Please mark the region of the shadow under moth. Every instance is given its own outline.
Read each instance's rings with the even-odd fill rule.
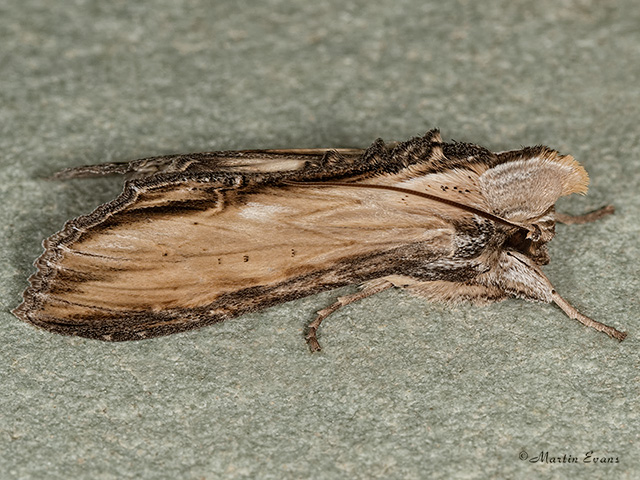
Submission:
[[[449,302],[471,301],[481,305],[511,297],[556,304],[571,318],[621,341],[627,334],[583,315],[557,293],[540,267],[549,262],[546,243],[554,237],[556,222],[585,223],[614,212],[610,206],[585,215],[571,216],[555,212],[554,205],[560,196],[587,192],[588,174],[574,158],[543,146],[494,153],[478,145],[458,142],[444,143],[437,129],[422,136],[388,146],[380,139],[366,149],[309,149],[224,151],[148,158],[129,162],[70,168],[55,175],[60,179],[115,174],[127,175],[122,194],[89,214],[67,222],[63,229],[44,241],[44,254],[38,259],[22,304],[13,311],[18,318],[53,332],[111,341],[137,340],[194,329],[294,299],[351,284],[361,284],[360,292],[340,298],[332,305],[320,311],[307,328],[306,339],[312,351],[320,349],[316,333],[323,319],[340,307],[392,287],[400,287],[429,300]]]

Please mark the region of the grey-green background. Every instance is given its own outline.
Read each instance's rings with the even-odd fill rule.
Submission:
[[[633,0],[449,1],[395,0],[243,1],[165,0],[155,1],[11,0],[0,3],[0,229],[2,254],[0,332],[0,478],[92,478],[576,478],[638,478],[639,387],[638,226],[640,87],[640,8]],[[389,141],[408,138],[439,126],[445,138],[476,142],[497,150],[542,143],[574,155],[591,173],[589,196],[562,199],[558,208],[571,213],[585,212],[610,202],[618,208],[615,216],[588,226],[560,226],[551,247],[552,263],[544,269],[560,293],[586,314],[630,332],[623,344],[571,321],[555,306],[511,300],[484,308],[433,305],[399,291],[388,291],[344,309],[328,320],[321,331],[324,352],[310,355],[302,338],[303,327],[318,310],[353,287],[310,297],[198,331],[135,343],[112,344],[54,335],[22,323],[8,312],[17,305],[43,240],[71,219],[118,195],[119,179],[54,182],[45,178],[62,167],[170,153],[222,149],[366,146],[379,136]],[[578,458],[578,464],[538,464],[518,459],[525,451],[531,459],[543,451]],[[594,456],[617,457],[619,464],[583,464],[584,453],[593,450]]]

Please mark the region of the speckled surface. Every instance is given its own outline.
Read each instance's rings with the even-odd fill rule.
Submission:
[[[640,99],[640,11],[633,1],[448,2],[400,1],[168,1],[115,2],[27,0],[0,4],[0,229],[2,254],[0,310],[0,478],[410,478],[636,478],[640,473],[637,445],[639,427],[638,190]],[[614,202],[616,216],[585,226],[560,226],[551,247],[552,262],[545,270],[559,292],[586,314],[630,332],[622,344],[570,321],[556,307],[514,300],[484,308],[435,306],[398,291],[388,291],[348,307],[327,321],[322,330],[323,353],[309,355],[301,335],[304,324],[346,288],[297,301],[202,330],[135,343],[111,344],[54,335],[22,323],[8,312],[18,303],[43,239],[72,217],[85,213],[120,192],[118,179],[53,182],[44,177],[67,166],[177,152],[220,149],[367,146],[376,138],[403,140],[438,125],[446,138],[476,142],[496,150],[543,143],[575,156],[588,170],[593,181],[588,196],[561,200],[560,209],[577,214]],[[571,464],[533,463],[519,458],[525,451],[530,460],[540,454],[578,460]],[[617,464],[583,463],[587,453],[619,459]]]

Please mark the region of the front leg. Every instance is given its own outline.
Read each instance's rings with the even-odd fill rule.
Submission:
[[[574,216],[557,212],[555,213],[555,217],[556,221],[561,223],[568,224],[580,224],[589,223],[600,219],[615,212],[615,209],[613,205],[608,205],[592,212],[586,214]]]
[[[538,266],[525,256],[516,252],[508,251],[501,254],[497,267],[476,278],[478,282],[496,287],[508,294],[531,300],[542,301],[548,303],[554,302],[571,318],[580,322],[584,325],[605,333],[611,337],[623,341],[627,334],[607,325],[592,319],[582,314],[557,293],[549,280],[543,273]]]
[[[627,335],[626,332],[621,332],[614,328],[592,319],[582,314],[574,307],[558,294],[554,290],[552,293],[554,302],[571,318],[576,320],[589,327],[593,328],[621,341],[625,339]]]

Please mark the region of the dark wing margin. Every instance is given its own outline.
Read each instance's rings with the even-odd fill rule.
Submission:
[[[340,286],[395,272],[389,265],[396,264],[408,271],[419,267],[415,265],[403,265],[398,259],[409,258],[425,262],[424,245],[411,245],[417,251],[388,250],[375,255],[370,252],[361,260],[338,262],[323,270],[298,276],[295,280],[284,280],[277,285],[265,286],[256,285],[223,294],[212,304],[190,308],[168,308],[152,311],[127,311],[125,316],[104,306],[98,308],[87,306],[99,312],[89,324],[82,324],[83,318],[53,316],[39,313],[48,293],[65,288],[64,283],[55,284],[54,279],[68,274],[91,282],[92,276],[109,275],[109,268],[83,271],[60,271],[60,260],[67,252],[69,246],[77,243],[80,239],[124,220],[128,211],[155,213],[164,211],[189,215],[189,211],[214,211],[221,194],[281,186],[287,181],[302,182],[306,181],[339,180],[354,181],[398,173],[420,163],[422,173],[435,173],[447,169],[450,160],[442,155],[444,145],[437,130],[432,130],[422,137],[387,146],[380,139],[367,149],[311,149],[217,152],[149,158],[126,163],[112,163],[67,169],[58,174],[56,178],[73,178],[124,173],[133,179],[126,181],[123,193],[113,201],[100,206],[91,213],[67,222],[62,230],[44,241],[45,252],[36,261],[37,272],[29,278],[30,286],[23,294],[24,302],[12,312],[21,319],[58,333],[78,335],[105,340],[132,340],[182,331],[217,322],[236,315],[311,294],[324,289]],[[86,258],[94,257],[98,266],[99,253],[84,253]],[[64,310],[64,301],[60,301],[60,311]],[[373,273],[371,265],[380,265]]]
[[[413,138],[404,142],[398,142],[387,145],[379,138],[367,149],[346,148],[316,149],[276,149],[206,152],[151,157],[127,162],[115,162],[67,168],[54,174],[54,178],[61,179],[84,178],[111,175],[124,175],[129,179],[147,178],[155,175],[181,172],[238,173],[284,173],[305,170],[309,173],[315,171],[313,178],[318,179],[322,171],[325,177],[344,176],[359,174],[395,173],[413,164],[430,162],[435,172],[449,167],[440,155],[433,155],[434,148],[441,147],[442,141],[439,130],[433,129],[422,136]]]

